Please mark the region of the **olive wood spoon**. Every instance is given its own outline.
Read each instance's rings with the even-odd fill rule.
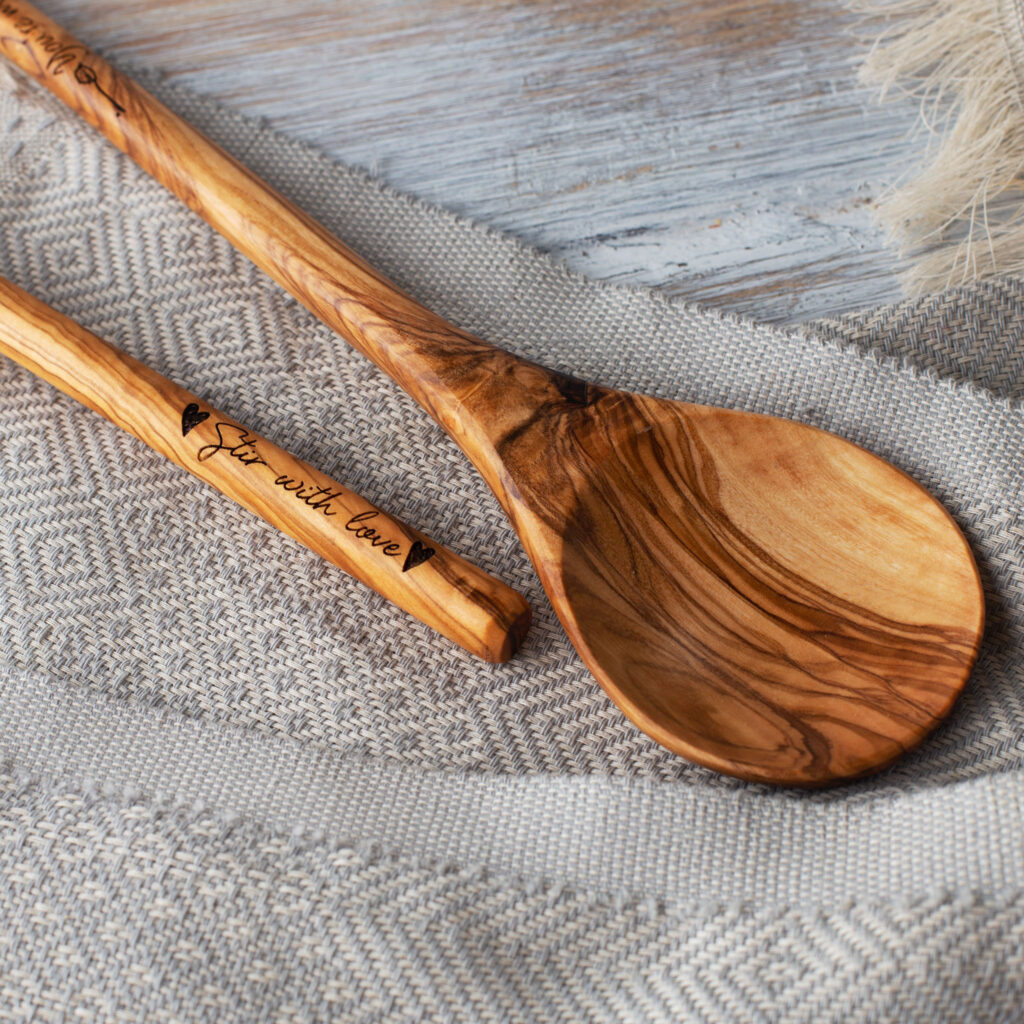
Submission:
[[[812,786],[878,771],[921,740],[951,708],[976,659],[983,625],[983,602],[977,569],[967,543],[943,507],[911,479],[881,459],[822,430],[782,419],[659,399],[589,384],[513,356],[451,325],[404,294],[301,210],[22,0],[0,0],[0,48],[177,195],[320,318],[392,377],[446,429],[490,485],[521,538],[569,637],[606,692],[639,727],[672,751],[727,774],[764,782]]]
[[[362,582],[471,653],[491,662],[505,661],[514,653],[530,622],[530,610],[523,598],[504,584],[245,427],[0,276],[0,353],[9,357],[100,414]]]

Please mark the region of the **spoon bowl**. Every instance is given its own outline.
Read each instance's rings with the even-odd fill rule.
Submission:
[[[875,772],[921,741],[949,710],[969,675],[980,641],[984,611],[976,565],[964,538],[944,508],[910,478],[877,456],[821,430],[789,420],[604,391],[586,413],[565,409],[561,444],[533,448],[534,459],[507,459],[531,470],[515,474],[516,502],[536,513],[519,531],[567,632],[596,679],[631,720],[665,747],[721,772],[761,782],[818,785]]]

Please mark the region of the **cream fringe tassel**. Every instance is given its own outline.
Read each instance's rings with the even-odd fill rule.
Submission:
[[[930,137],[924,163],[879,200],[875,211],[911,267],[901,276],[908,294],[922,294],[981,277],[1024,275],[1024,85],[1018,78],[1011,48],[1024,37],[1010,19],[1013,5],[1024,0],[849,0],[851,7],[865,15],[876,39],[861,69],[862,80],[881,87],[882,96],[894,87],[919,99],[922,125]]]

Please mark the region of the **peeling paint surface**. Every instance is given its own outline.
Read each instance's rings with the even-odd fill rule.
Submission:
[[[385,179],[391,185],[518,236],[596,279],[657,286],[673,296],[779,323],[799,321],[898,299],[893,260],[870,217],[871,200],[905,167],[916,145],[904,139],[917,113],[911,101],[879,107],[856,81],[854,59],[860,49],[840,0],[678,0],[674,3],[632,0],[367,0],[359,5],[303,0],[270,6],[246,0],[47,0],[46,12],[118,63],[162,69],[173,81],[209,95]]]

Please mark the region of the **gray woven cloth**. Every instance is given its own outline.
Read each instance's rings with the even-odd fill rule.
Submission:
[[[663,752],[622,717],[579,664],[497,505],[446,438],[400,392],[122,156],[21,78],[0,86],[0,273],[513,584],[531,600],[536,622],[523,652],[502,668],[479,663],[10,362],[0,371],[0,1020],[223,1021],[1019,1021],[1024,1000],[1024,412],[1024,284],[1006,280],[789,332],[581,279],[513,241],[415,202],[204,100],[154,84],[165,99],[439,313],[520,353],[607,384],[800,418],[850,438],[891,459],[939,496],[969,536],[985,578],[990,620],[979,666],[952,717],[922,748],[879,777],[820,794],[780,792],[724,779]]]

